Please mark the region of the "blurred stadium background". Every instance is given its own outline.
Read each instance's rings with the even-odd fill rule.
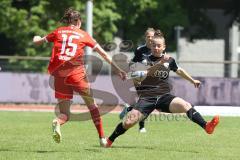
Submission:
[[[83,13],[84,24],[90,20],[85,16],[87,3],[93,4],[93,31],[83,24],[83,28],[93,33],[93,36],[108,52],[120,65],[125,60],[130,61],[133,56],[134,49],[143,42],[144,31],[149,27],[160,28],[165,34],[168,48],[167,52],[176,59],[179,65],[188,71],[191,75],[200,79],[204,83],[198,91],[188,83],[173,74],[171,80],[174,80],[174,93],[179,96],[193,103],[202,114],[207,115],[219,114],[225,116],[240,116],[240,2],[236,0],[205,0],[201,1],[183,0],[166,1],[162,0],[123,0],[119,1],[107,0],[88,1],[84,0],[61,1],[51,0],[1,0],[0,5],[0,83],[0,106],[1,132],[0,159],[40,159],[48,157],[52,159],[77,158],[81,154],[81,159],[93,159],[97,156],[101,159],[115,159],[121,156],[126,159],[160,159],[156,155],[163,155],[162,159],[240,159],[237,150],[240,146],[235,142],[239,138],[239,117],[224,117],[219,128],[219,132],[208,140],[196,126],[192,132],[193,125],[181,128],[177,127],[184,122],[171,122],[173,127],[166,127],[169,122],[163,121],[159,127],[157,122],[149,122],[149,134],[137,138],[139,143],[135,142],[131,136],[138,137],[135,131],[131,131],[127,138],[119,141],[119,146],[108,152],[97,148],[93,142],[88,145],[89,138],[93,137],[97,141],[94,130],[89,121],[83,123],[87,126],[91,126],[93,130],[88,127],[78,126],[75,122],[63,131],[70,140],[63,143],[68,147],[59,146],[52,150],[55,145],[49,142],[51,137],[46,129],[49,125],[54,114],[50,113],[14,112],[7,111],[32,111],[53,112],[56,101],[51,86],[51,79],[46,72],[51,50],[50,46],[46,44],[42,47],[33,46],[32,41],[33,35],[45,35],[59,25],[59,21],[65,8],[72,6]],[[115,78],[111,74],[111,67],[100,59],[94,52],[89,54],[91,61],[86,61],[91,82],[102,112],[107,110],[117,114],[121,109],[120,105],[129,100],[131,96],[123,94],[130,89],[128,85],[121,87],[123,82],[114,82]],[[110,133],[118,121],[116,115],[108,115],[103,117],[106,123],[106,132]],[[84,103],[79,97],[74,97],[75,108],[77,112],[87,111],[83,104],[79,109],[79,105]],[[90,137],[78,143],[70,139],[80,135],[77,134],[83,130],[86,135],[90,133]],[[25,129],[34,136],[25,136]],[[124,149],[125,155],[117,154]],[[44,133],[35,133],[40,128]],[[132,156],[133,152],[141,154]],[[80,131],[73,131],[76,127]],[[171,137],[165,139],[166,134]],[[38,129],[34,124],[41,126]],[[171,131],[166,133],[163,129]],[[160,136],[160,141],[155,140]],[[28,124],[32,129],[28,130]],[[177,137],[181,136],[181,142]],[[43,139],[43,143],[37,143]],[[16,158],[12,155],[16,153]],[[197,137],[201,140],[196,141]],[[70,150],[72,146],[74,151]],[[211,153],[204,149],[208,149]]]

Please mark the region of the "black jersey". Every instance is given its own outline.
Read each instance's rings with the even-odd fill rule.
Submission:
[[[151,55],[147,57],[146,58],[147,62],[152,66],[157,64],[157,68],[152,72],[154,74],[149,75],[141,82],[140,86],[137,87],[138,93],[140,97],[153,97],[160,96],[171,92],[172,86],[169,82],[169,72],[172,71],[176,72],[178,68],[177,63],[176,65],[175,59],[171,57],[166,61],[164,63],[160,63],[162,56],[161,58]]]
[[[134,62],[142,62],[146,56],[152,55],[151,54],[151,50],[145,45],[147,44],[140,46],[134,51],[134,56],[132,60]]]

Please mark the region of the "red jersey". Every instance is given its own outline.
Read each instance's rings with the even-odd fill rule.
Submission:
[[[60,27],[55,30],[51,33],[46,36],[46,41],[49,42],[53,42],[54,44],[50,61],[48,68],[49,73],[55,76],[65,77],[71,75],[85,73],[84,60],[83,61],[84,55],[84,47],[87,46],[94,48],[97,44],[95,40],[86,32],[74,26],[66,26],[64,27]]]

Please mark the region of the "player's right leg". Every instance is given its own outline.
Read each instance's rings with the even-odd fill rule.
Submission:
[[[132,109],[132,110],[128,112],[127,116],[124,118],[123,122],[121,122],[117,125],[115,129],[111,135],[107,140],[107,145],[106,143],[105,147],[111,147],[112,144],[116,138],[123,134],[129,129],[139,122],[141,120],[144,118],[144,115],[139,111],[135,109]]]
[[[127,130],[132,127],[137,123],[145,118],[155,109],[155,105],[157,98],[140,98],[137,103],[133,105],[133,109],[132,110],[128,112],[127,117],[126,115],[123,121],[124,122],[119,123],[111,135],[108,139],[108,144],[105,146],[107,147],[111,147],[112,144],[117,137],[125,133],[126,131]]]
[[[133,109],[133,107],[126,103],[124,104],[123,105],[123,109],[119,115],[119,118],[122,120],[127,114],[127,113]],[[147,132],[145,128],[145,121],[143,120],[139,122],[139,132],[142,133],[146,133]]]

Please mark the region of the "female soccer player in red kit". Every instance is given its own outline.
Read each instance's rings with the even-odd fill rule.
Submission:
[[[73,91],[79,93],[85,102],[91,114],[92,119],[95,125],[99,135],[100,141],[100,146],[107,142],[104,137],[104,133],[102,125],[102,122],[98,108],[92,96],[90,86],[86,74],[83,57],[84,57],[84,47],[88,46],[92,48],[97,52],[110,64],[116,69],[119,76],[124,80],[126,77],[126,73],[117,66],[111,59],[98,43],[86,32],[80,29],[81,25],[81,18],[79,12],[70,8],[65,10],[64,16],[62,18],[60,22],[67,24],[67,26],[63,26],[56,29],[51,33],[43,37],[38,36],[34,36],[33,41],[36,45],[40,45],[44,42],[53,42],[52,54],[50,62],[48,68],[49,73],[54,77],[55,97],[58,99],[58,102],[60,113],[53,121],[53,138],[55,142],[60,143],[61,139],[60,125],[62,125],[69,120],[70,110],[70,101],[73,97]]]

